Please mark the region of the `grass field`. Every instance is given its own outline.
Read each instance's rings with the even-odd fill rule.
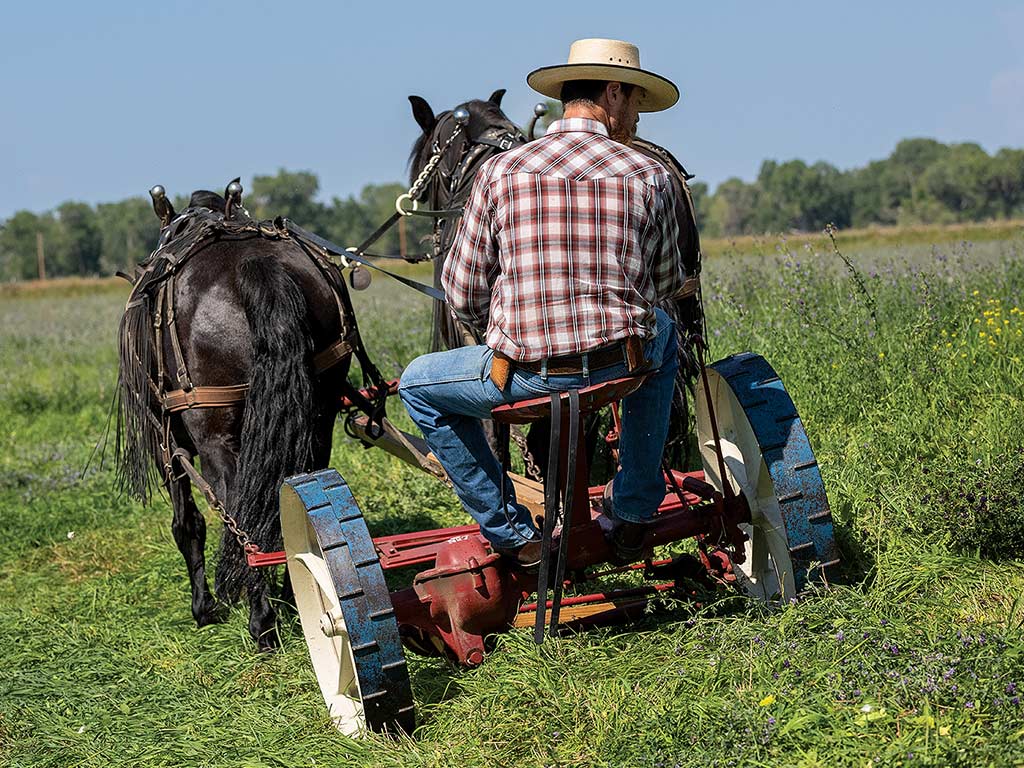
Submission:
[[[918,233],[841,244],[842,255],[825,239],[741,243],[706,262],[704,281],[713,358],[748,349],[764,355],[780,374],[802,415],[829,492],[844,562],[837,584],[785,609],[767,608],[723,592],[700,610],[681,604],[630,627],[595,631],[535,646],[525,631],[502,636],[484,666],[470,672],[410,656],[420,727],[414,739],[350,741],[330,730],[297,624],[283,624],[281,653],[256,655],[240,608],[227,624],[197,630],[190,619],[187,578],[169,530],[170,508],[160,501],[147,510],[116,495],[109,463],[90,456],[104,435],[116,375],[115,330],[127,287],[121,282],[0,292],[0,764],[14,766],[210,765],[707,766],[1024,765],[1024,267],[1022,230],[1010,227],[997,238],[932,243]],[[332,464],[350,481],[374,532],[466,522],[447,490],[378,452],[363,450],[337,430]],[[368,346],[387,373],[395,373],[428,342],[429,307],[381,277],[355,300]]]

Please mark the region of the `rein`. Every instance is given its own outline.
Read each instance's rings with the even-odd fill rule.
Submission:
[[[460,108],[453,112],[454,127],[443,143],[435,141],[432,154],[408,191],[396,199],[394,212],[359,245],[352,248],[346,248],[307,230],[287,219],[280,221],[288,232],[313,243],[330,255],[336,257],[342,269],[349,267],[352,262],[379,272],[443,304],[447,303],[444,293],[436,287],[396,274],[373,263],[369,258],[395,258],[415,263],[439,258],[442,252],[440,228],[443,220],[461,218],[464,206],[440,209],[420,209],[419,199],[430,184],[436,181],[441,161],[468,124],[469,112]],[[424,216],[434,219],[434,254],[419,258],[370,254],[366,250],[402,218],[409,216]],[[509,149],[525,138],[517,129],[513,132],[498,126],[486,128],[478,137],[471,138],[447,184],[449,194],[454,197],[466,179],[468,172],[484,154],[495,149],[502,151]]]

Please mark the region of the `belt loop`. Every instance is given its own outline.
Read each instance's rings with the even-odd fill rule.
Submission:
[[[541,360],[541,366],[540,375],[543,381],[547,382],[548,374],[547,372],[548,360],[546,357]]]
[[[584,352],[581,356],[582,366],[582,374],[584,378],[589,381],[590,374],[589,365],[589,358],[588,353]]]

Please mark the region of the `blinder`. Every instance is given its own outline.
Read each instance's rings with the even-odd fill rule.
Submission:
[[[456,197],[466,178],[470,176],[469,171],[474,168],[484,155],[489,154],[490,150],[495,149],[500,152],[506,151],[519,144],[525,144],[527,140],[524,134],[516,127],[510,130],[502,126],[492,126],[487,128],[475,137],[468,137],[468,147],[464,149],[459,161],[449,177],[448,190],[451,199]]]

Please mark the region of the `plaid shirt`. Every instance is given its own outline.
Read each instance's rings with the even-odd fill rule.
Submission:
[[[679,292],[684,281],[678,250],[678,210],[682,210],[666,169],[659,163],[609,138],[603,123],[573,117],[553,123],[543,138],[489,159],[479,171],[440,280],[454,316],[475,328],[486,327],[485,344],[517,361],[530,361],[591,350],[632,335],[653,336],[655,302]]]

